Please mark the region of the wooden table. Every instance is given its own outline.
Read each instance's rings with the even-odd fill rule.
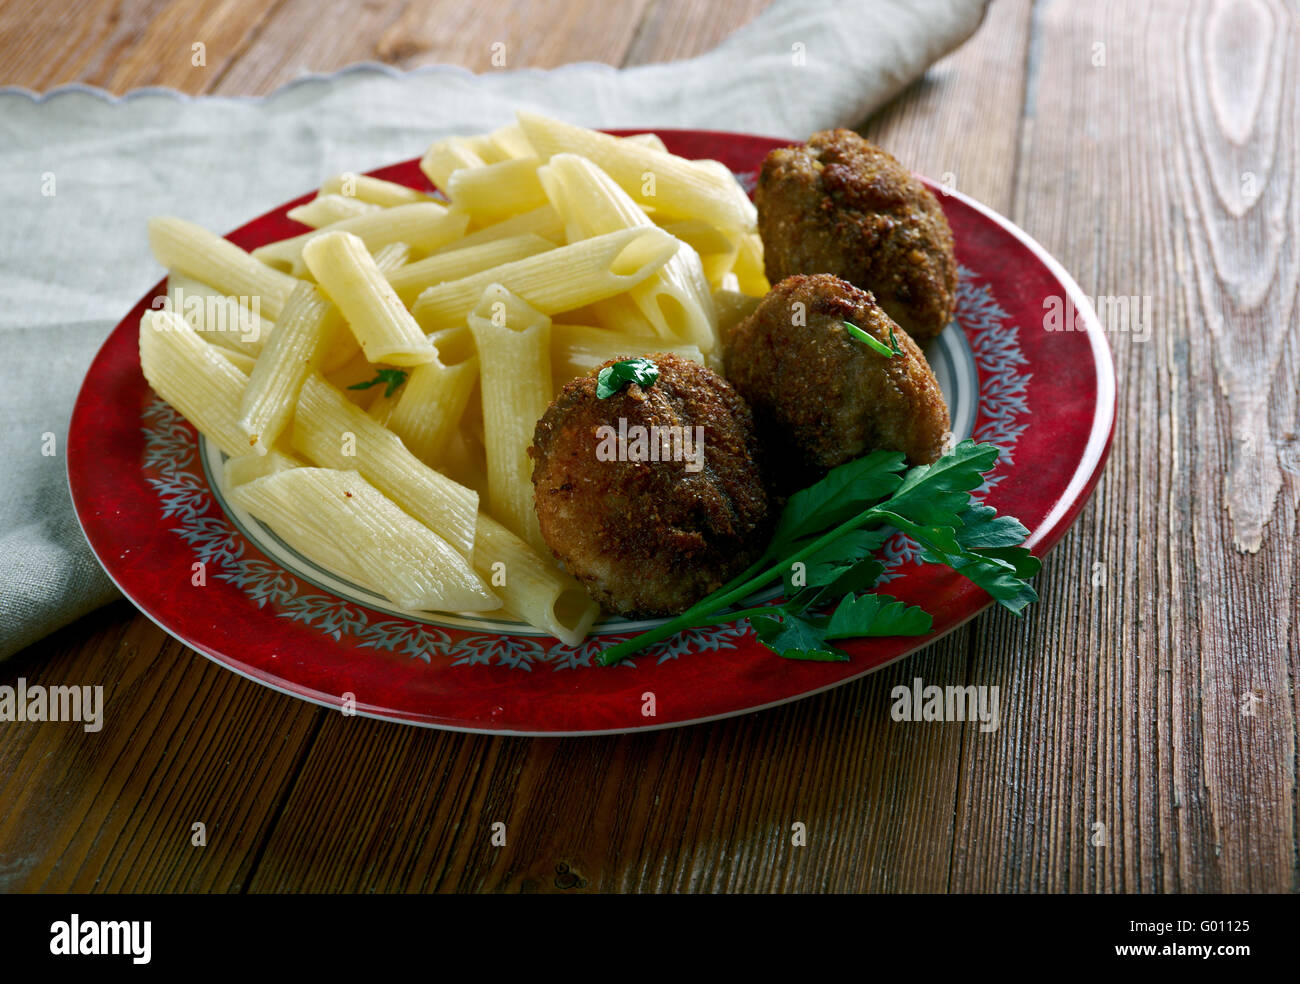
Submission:
[[[207,662],[121,601],[50,637],[0,667],[0,683],[103,682],[113,725],[94,736],[75,728],[6,728],[0,735],[0,890],[381,891],[1023,891],[1134,892],[1297,890],[1297,526],[1300,486],[1297,412],[1300,143],[1296,17],[1275,1],[1076,4],[996,0],[977,36],[863,127],[904,161],[1009,215],[1063,262],[1090,295],[1151,298],[1151,333],[1113,332],[1120,412],[1111,459],[1093,499],[1037,578],[1042,600],[1023,621],[992,611],[901,665],[797,704],[718,723],[622,738],[531,740],[433,732],[341,715],[274,693]],[[78,15],[38,0],[9,0],[0,11],[0,81],[42,90],[75,78],[117,90],[165,84],[193,93],[262,94],[298,74],[370,59],[406,66],[442,61],[489,69],[492,41],[505,40],[512,67],[592,59],[622,65],[683,57],[705,50],[764,7],[764,0],[506,3],[197,2],[85,3]],[[890,688],[914,678],[1001,687],[1002,726],[898,724],[889,718]],[[491,846],[493,822],[507,822],[507,846]],[[191,65],[192,42],[206,44],[206,66]],[[206,824],[206,847],[191,846],[194,823]],[[794,823],[806,824],[807,846],[791,845]]]

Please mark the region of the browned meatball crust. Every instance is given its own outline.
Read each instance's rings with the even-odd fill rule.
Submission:
[[[942,454],[950,423],[947,405],[924,354],[903,329],[893,323],[869,293],[829,274],[792,276],[776,284],[752,315],[738,324],[727,340],[726,374],[739,393],[750,403],[764,445],[792,458],[789,468],[804,467],[800,477],[841,464],[875,449],[902,451],[911,465],[931,463]],[[845,329],[846,320],[888,346],[891,328],[901,354],[885,357]]]
[[[696,363],[667,353],[645,356],[659,367],[658,381],[644,388],[633,382],[606,400],[596,397],[598,370],[568,382],[536,425],[533,445],[535,502],[543,538],[566,567],[604,607],[628,617],[652,617],[680,613],[751,564],[767,541],[768,502],[758,463],[756,438],[750,410],[725,378]],[[618,430],[621,417],[633,439],[636,427],[685,428],[693,440],[702,426],[702,456],[684,444],[680,460],[609,460],[609,427]],[[637,455],[637,446],[630,440],[628,458]]]
[[[941,333],[954,312],[958,278],[951,231],[936,197],[890,154],[850,130],[839,129],[815,133],[805,145],[771,151],[764,160],[755,195],[767,277],[773,285],[793,274],[831,273],[873,294],[880,307],[916,340],[923,342]]]

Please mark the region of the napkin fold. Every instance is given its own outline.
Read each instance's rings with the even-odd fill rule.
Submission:
[[[741,131],[799,140],[825,127],[856,125],[976,30],[988,0],[780,0],[705,56],[619,70],[594,63],[476,75],[451,65],[402,72],[371,63],[296,80],[264,98],[190,97],[165,89],[138,89],[119,99],[84,85],[65,86],[41,96],[11,86],[0,90],[0,278],[0,660],[119,595],[88,547],[71,508],[64,453],[70,413],[85,371],[113,325],[164,272],[150,257],[144,228],[150,215],[175,214],[220,232],[232,228],[343,171],[362,171],[420,154],[436,138],[503,126],[521,106],[592,127],[681,127]]]

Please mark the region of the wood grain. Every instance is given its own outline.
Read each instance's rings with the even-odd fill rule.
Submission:
[[[330,713],[247,682],[175,643],[122,602],[40,642],[0,668],[0,683],[103,683],[110,717],[97,736],[68,725],[0,731],[0,891],[973,891],[1189,892],[1298,890],[1296,761],[1300,463],[1297,416],[1298,147],[1295,12],[1272,0],[1074,4],[997,0],[976,36],[861,128],[912,167],[1008,213],[1056,256],[1090,296],[1151,298],[1146,336],[1106,308],[1119,382],[1116,442],[1094,499],[1043,567],[1039,603],[1022,620],[991,612],[922,653],[866,679],[789,706],[715,724],[620,738],[528,740],[430,732]],[[762,0],[634,0],[628,4],[392,2],[85,2],[73,8],[13,0],[0,7],[0,82],[44,89],[76,78],[119,92],[143,84],[245,96],[362,59],[409,67],[443,61],[491,72],[494,41],[504,43],[507,68],[596,59],[619,65],[688,56],[707,49],[766,5]],[[896,724],[888,717],[891,687],[912,681],[999,686],[1002,726]],[[192,823],[206,824],[207,846],[191,845]],[[193,42],[204,42],[206,66],[192,65]],[[793,844],[794,824],[806,826],[806,847]]]
[[[1194,118],[1195,93],[1211,83],[1197,54],[1225,44],[1242,46],[1241,58],[1269,60],[1272,43],[1295,48],[1295,37],[1275,18],[1269,35],[1208,30],[1207,5],[1158,4],[1136,18],[1130,4],[1095,7],[1050,4],[1036,11],[1014,218],[1064,262],[1090,296],[1151,296],[1154,315],[1148,338],[1112,318],[1108,327],[1119,375],[1119,422],[1110,460],[1091,505],[1053,559],[1060,576],[1039,579],[1044,601],[1022,627],[998,616],[980,620],[976,649],[1009,698],[1004,729],[967,749],[953,885],[960,890],[1111,891],[1283,891],[1295,889],[1294,775],[1296,718],[1289,682],[1294,673],[1294,485],[1289,490],[1278,534],[1255,555],[1237,551],[1223,476],[1231,460],[1233,387],[1215,353],[1254,364],[1259,389],[1272,385],[1267,354],[1293,327],[1294,273],[1279,275],[1256,313],[1233,312],[1231,327],[1211,328],[1233,290],[1221,278],[1259,263],[1270,248],[1263,226],[1211,230],[1197,187],[1219,163],[1221,130]],[[1295,160],[1295,104],[1285,101],[1256,123],[1288,142],[1287,159]],[[1294,200],[1293,170],[1265,171],[1266,192]],[[1242,715],[1243,693],[1258,689],[1265,697],[1255,716]],[[1295,385],[1279,382],[1275,391],[1289,410]]]
[[[6,685],[22,675],[29,685],[103,685],[105,710],[102,730],[89,734],[77,723],[7,726],[0,747],[0,891],[232,891],[242,887],[277,809],[278,799],[310,737],[317,710],[253,685],[180,645],[123,601],[100,611],[20,655],[17,667],[6,666]],[[204,824],[206,846],[194,845],[194,823]]]

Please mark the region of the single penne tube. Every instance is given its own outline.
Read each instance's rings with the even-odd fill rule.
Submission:
[[[659,228],[651,227],[628,229],[565,246],[448,283],[429,288],[419,295],[411,311],[427,332],[461,323],[489,285],[497,282],[546,315],[577,308],[623,292],[643,281],[675,254],[681,244]]]
[[[405,384],[384,409],[385,415],[382,422],[402,439],[407,448],[422,461],[434,467],[439,465],[449,441],[456,432],[479,375],[479,360],[474,356],[449,366],[437,361],[413,368]]]
[[[321,349],[319,360],[319,368],[322,373],[331,374],[358,358],[363,362],[367,361],[355,336],[341,314],[334,308]],[[381,247],[373,253],[374,263],[386,277],[392,272],[405,265],[410,255],[410,247],[401,242],[394,242]],[[365,378],[374,378],[373,368]]]
[[[436,188],[446,192],[451,175],[460,169],[479,168],[484,167],[487,162],[470,145],[466,138],[454,137],[435,142],[430,146],[421,160],[419,165],[423,173]]]
[[[501,160],[535,157],[536,154],[519,124],[515,122],[499,128],[486,135]]]
[[[609,360],[629,358],[663,352],[677,355],[704,364],[703,354],[697,346],[686,344],[666,346],[663,340],[654,336],[621,334],[597,327],[563,324],[553,324],[551,328],[551,367],[555,378],[571,379],[585,374]]]
[[[723,279],[731,274],[739,253],[740,237],[736,237],[732,243],[732,247],[728,252],[714,253],[701,257],[702,265],[706,280],[713,291],[721,289],[728,289]]]
[[[298,454],[320,466],[357,471],[410,514],[449,542],[459,553],[472,560],[474,545],[474,523],[479,507],[479,494],[454,482],[420,461],[406,448],[399,437],[376,422],[317,374],[312,372],[304,382],[291,429],[291,447]]]
[[[730,173],[723,179],[716,169],[636,143],[525,111],[519,110],[517,116],[526,136],[540,158],[546,160],[558,153],[572,153],[587,158],[603,170],[638,203],[653,207],[658,211],[681,218],[698,218],[724,229],[750,232],[756,229],[756,211]]]
[[[386,208],[434,200],[428,195],[415,189],[393,182],[352,172],[344,172],[327,179],[318,191],[320,196],[335,195],[363,203]]]
[[[477,491],[482,502],[487,500],[486,453],[481,443],[468,434],[463,427],[455,433],[445,449],[439,469],[459,483]]]
[[[666,146],[661,138],[657,134],[651,132],[632,134],[622,138],[624,141],[643,146],[664,153],[668,152]]]
[[[436,251],[435,256],[481,245],[489,242],[526,235],[537,235],[559,245],[565,242],[564,226],[559,216],[548,203],[539,207],[492,224],[465,236]]]
[[[565,153],[553,155],[538,176],[552,204],[565,221],[570,241],[609,233],[624,228],[655,227],[641,208],[605,172],[584,157]],[[685,340],[707,353],[716,346],[716,317],[710,291],[698,253],[683,242],[667,263],[627,294],[660,336]],[[598,319],[607,323],[598,308]]]
[[[551,402],[550,319],[500,284],[489,284],[467,318],[478,352],[489,491],[489,512],[541,552],[549,549],[542,538],[535,509],[531,459],[527,456],[537,421]]]
[[[387,275],[390,284],[404,304],[411,304],[421,292],[431,286],[469,276],[552,249],[556,245],[551,241],[533,233],[520,236],[491,240],[469,248],[440,252],[396,269]]]
[[[208,285],[173,271],[168,278],[167,308],[180,316],[204,339],[230,351],[254,357],[259,352],[274,328],[274,322],[260,315],[260,297],[237,297],[225,294]]]
[[[223,486],[227,491],[246,482],[292,468],[305,466],[305,462],[293,455],[279,450],[273,450],[263,455],[247,453],[234,457],[228,457],[223,464],[222,475]]]
[[[246,375],[250,375],[257,362],[257,357],[246,354],[246,353],[234,350],[223,349],[222,354],[237,368]]]
[[[289,211],[286,215],[292,220],[314,228],[318,228],[366,213],[378,211],[381,207],[358,199],[336,194],[319,194],[316,198]]]
[[[406,610],[481,611],[496,609],[501,603],[465,559],[448,542],[405,512],[356,471],[314,467],[284,469],[231,488],[229,500],[271,528],[293,548],[315,562],[350,577]]]
[[[667,219],[660,217],[659,224],[661,228],[690,245],[700,254],[702,258],[710,254],[729,254],[736,248],[732,239],[712,225],[695,219]]]
[[[434,361],[436,351],[398,296],[360,238],[348,232],[325,232],[304,245],[303,258],[317,282],[339,308],[366,356],[371,362],[384,362],[399,366],[409,366]]]
[[[148,221],[148,234],[151,249],[156,259],[166,268],[211,286],[222,293],[240,298],[258,298],[260,314],[272,320],[276,319],[296,282],[295,278],[265,265],[234,244],[195,224],[173,217],[155,217]]]
[[[412,251],[408,244],[401,242],[392,242],[372,252],[375,264],[386,277],[398,269],[403,267],[409,263]]]
[[[474,567],[501,599],[507,611],[570,646],[577,646],[583,641],[599,614],[599,606],[577,580],[558,569],[550,559],[549,551],[541,554],[489,515],[480,513]]]
[[[448,365],[462,362],[476,355],[477,351],[472,334],[469,330],[467,324],[459,324],[432,332],[428,336],[438,351],[440,361]]]
[[[220,350],[202,340],[184,320],[171,311],[145,311],[140,323],[139,348],[143,373],[151,388],[181,414],[203,435],[228,455],[239,455],[248,452],[247,438],[239,425],[240,401],[249,379]]]
[[[736,275],[740,292],[762,298],[772,287],[765,276],[763,245],[760,237],[756,232],[741,237],[732,271]]]
[[[493,224],[511,216],[537,208],[547,203],[547,197],[538,179],[537,170],[540,162],[535,156],[507,160],[477,168],[463,168],[452,173],[444,189],[456,209],[468,213],[473,226],[481,227]]]
[[[259,355],[240,403],[240,426],[246,434],[248,446],[260,456],[268,453],[293,416],[299,393],[307,374],[318,367],[325,344],[336,336],[339,317],[337,310],[316,286],[301,280],[285,305],[275,334]]]
[[[453,213],[446,207],[436,202],[428,201],[367,212],[292,238],[265,245],[254,250],[252,255],[264,264],[301,276],[308,272],[301,251],[311,239],[328,232],[348,232],[358,236],[372,253],[393,242],[402,242],[422,253],[428,253],[463,237],[468,221],[468,215]]]
[[[745,190],[729,167],[715,159],[699,159],[691,162],[699,169],[714,176],[719,191],[730,196],[736,208],[740,210],[751,211],[756,217],[756,208]],[[742,234],[757,234],[756,228],[726,227],[731,233]]]
[[[671,334],[660,325],[656,325],[648,319],[632,295],[628,292],[592,303],[588,310],[594,323],[607,330],[620,333],[650,335],[668,340]]]

